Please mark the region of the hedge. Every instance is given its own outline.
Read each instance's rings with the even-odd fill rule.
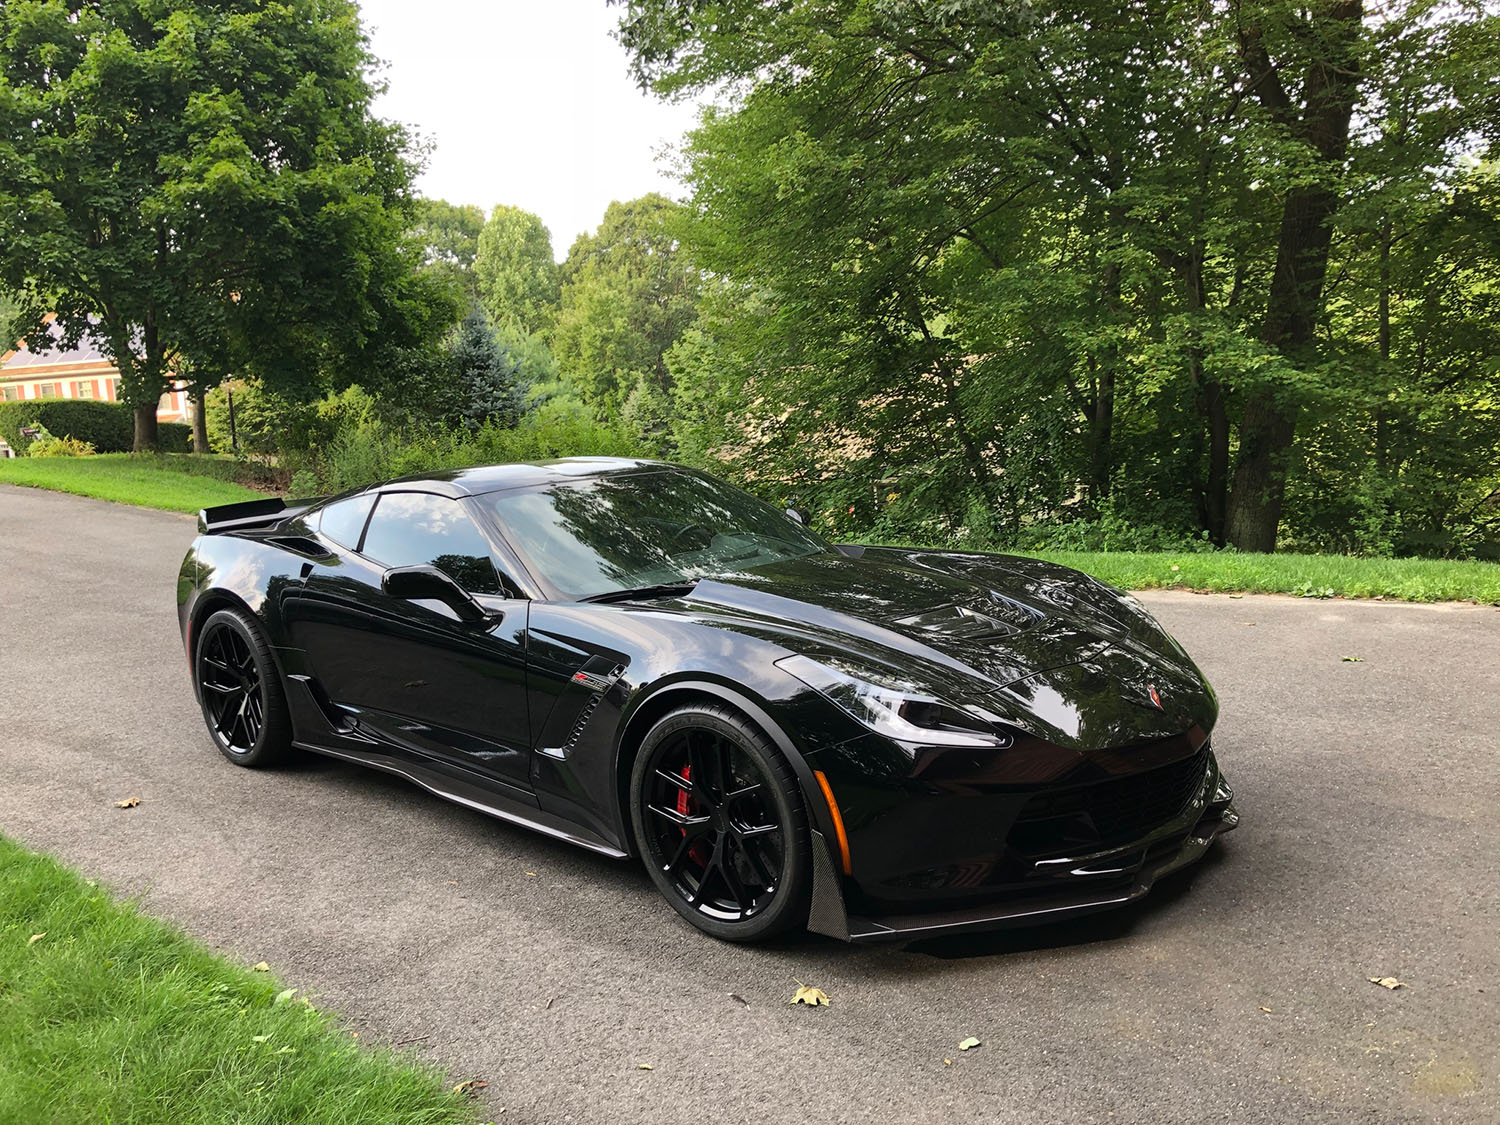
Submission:
[[[59,437],[71,437],[94,444],[97,453],[131,452],[134,440],[134,423],[132,409],[125,403],[70,399],[35,399],[0,403],[0,435],[19,455],[23,455],[31,442],[20,435],[21,428],[39,422],[51,433]],[[160,447],[163,452],[187,453],[191,451],[191,426],[183,423],[160,422],[158,426]]]
[[[191,436],[192,428],[189,424],[183,423],[158,421],[158,430],[159,448],[161,452],[186,454],[192,452]]]
[[[73,438],[92,443],[98,453],[127,452],[132,449],[134,429],[131,409],[123,404],[90,400],[39,399],[0,403],[0,435],[19,455],[23,455],[31,442],[19,434],[22,427],[39,422],[55,436]]]

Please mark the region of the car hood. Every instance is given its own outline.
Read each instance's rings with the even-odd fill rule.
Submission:
[[[1036,560],[1001,556],[883,548],[846,548],[847,553],[806,556],[741,574],[702,581],[673,607],[705,622],[759,635],[808,656],[845,655],[876,663],[962,698],[973,699],[1049,670],[1087,662],[1130,676],[1145,667],[1198,680],[1201,676],[1180,648],[1151,620],[1085,575]]]

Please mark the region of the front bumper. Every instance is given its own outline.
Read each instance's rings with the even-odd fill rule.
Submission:
[[[907,941],[962,932],[973,932],[1044,923],[1117,907],[1144,897],[1159,878],[1200,860],[1217,838],[1239,825],[1231,790],[1214,763],[1205,776],[1200,790],[1176,816],[1134,841],[1083,854],[1035,860],[1037,881],[1046,887],[980,905],[967,905],[953,909],[907,913],[845,914],[841,900],[835,910],[825,898],[820,905],[816,884],[810,929],[853,942]],[[832,875],[831,864],[825,872],[815,872],[815,882],[828,888]],[[823,866],[822,857],[815,855],[815,868]]]

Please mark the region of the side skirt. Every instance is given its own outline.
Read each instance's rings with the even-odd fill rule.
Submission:
[[[293,744],[301,749],[394,774],[447,801],[612,858],[629,858],[626,853],[578,826],[528,804],[510,800],[498,794],[441,773],[410,763],[398,763],[384,757],[366,756],[357,752],[298,741]]]

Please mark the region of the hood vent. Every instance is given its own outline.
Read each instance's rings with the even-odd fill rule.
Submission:
[[[991,602],[983,610],[960,605],[942,606],[898,619],[893,624],[925,632],[933,632],[956,638],[1008,637],[1019,633],[1040,621],[1043,615],[1038,611],[991,591]]]

